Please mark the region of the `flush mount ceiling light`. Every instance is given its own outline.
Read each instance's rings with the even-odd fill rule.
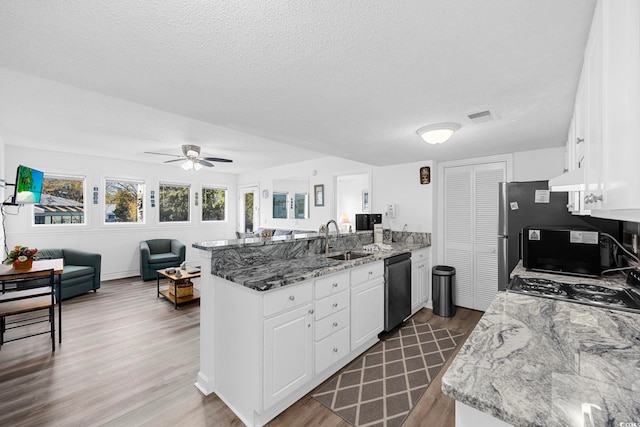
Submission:
[[[415,132],[426,142],[432,144],[439,144],[444,142],[448,140],[454,133],[456,131],[460,129],[460,125],[456,123],[439,123],[420,128]]]

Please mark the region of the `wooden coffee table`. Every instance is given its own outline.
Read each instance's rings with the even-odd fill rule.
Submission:
[[[179,267],[175,267],[175,273],[171,274],[167,273],[167,269],[163,269],[157,270],[157,297],[163,296],[165,298],[174,303],[174,309],[177,309],[179,304],[200,299],[200,291],[194,288],[193,289],[193,294],[177,297],[178,287],[193,278],[201,277],[201,272],[199,268],[192,267],[182,271]],[[174,285],[176,296],[170,293],[169,288],[160,290],[160,281],[161,277],[169,278],[170,284]],[[176,272],[180,272],[180,276],[176,276]]]

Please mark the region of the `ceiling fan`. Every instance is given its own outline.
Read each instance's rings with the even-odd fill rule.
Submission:
[[[185,162],[180,166],[185,170],[198,170],[202,169],[202,166],[211,167],[215,166],[210,162],[215,162],[232,163],[232,160],[223,158],[209,157],[200,157],[200,147],[195,145],[182,145],[182,151],[183,155],[178,155],[153,152],[144,152],[147,154],[152,154],[176,157],[176,159],[166,161],[163,163],[169,163],[181,161]]]

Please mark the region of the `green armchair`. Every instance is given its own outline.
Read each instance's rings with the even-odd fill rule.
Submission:
[[[153,239],[140,242],[140,274],[143,280],[157,279],[157,270],[172,267],[177,267],[185,260],[186,254],[186,246],[176,239]]]
[[[96,292],[100,287],[101,261],[101,254],[65,248],[62,249],[56,248],[50,249],[40,249],[37,255],[38,259],[63,259],[63,272],[61,276],[61,295],[55,295],[62,300],[92,291]]]

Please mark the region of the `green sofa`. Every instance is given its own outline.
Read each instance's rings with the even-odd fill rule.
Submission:
[[[143,280],[157,279],[157,270],[172,267],[177,267],[186,259],[186,246],[176,239],[153,239],[140,242],[140,274]]]
[[[64,263],[63,272],[61,276],[61,298],[62,300],[92,291],[96,292],[100,287],[101,261],[101,254],[82,251],[74,249],[63,248],[63,249],[54,248],[50,249],[39,249],[37,256],[38,259],[57,259],[62,258]]]

